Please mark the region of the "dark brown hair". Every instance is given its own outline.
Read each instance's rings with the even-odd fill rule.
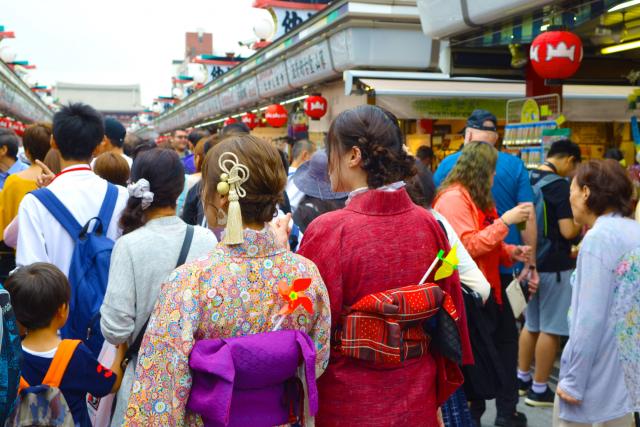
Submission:
[[[362,167],[367,174],[367,183],[370,188],[376,188],[409,178],[415,174],[414,159],[405,151],[400,130],[398,126],[382,108],[369,105],[362,105],[339,114],[331,124],[327,138],[327,155],[331,166],[332,156],[338,153],[342,154],[354,147],[358,147],[361,151],[362,161]]]
[[[52,125],[49,123],[36,123],[28,126],[26,129],[23,136],[23,145],[26,152],[32,157],[32,161],[39,160],[43,162],[52,145],[50,145],[52,132]]]
[[[194,150],[194,162],[196,172],[201,172],[205,158],[207,153],[212,147],[216,145],[221,138],[217,135],[202,137],[196,144]]]
[[[223,171],[219,167],[218,160],[223,153],[230,152],[236,155],[241,163],[249,169],[249,180],[242,185],[247,195],[239,200],[244,223],[260,224],[272,220],[276,212],[276,205],[283,202],[283,193],[287,178],[278,150],[270,144],[259,138],[246,134],[240,134],[227,137],[212,148],[207,154],[202,173],[203,191],[203,198],[206,204],[211,204]]]
[[[39,262],[19,268],[9,276],[5,284],[5,288],[9,292],[17,321],[30,331],[44,328],[50,325],[60,307],[65,304],[69,304],[71,289],[66,277],[55,265]]]
[[[587,186],[591,192],[586,202],[588,209],[598,216],[610,209],[625,216],[630,216],[633,210],[632,203],[633,185],[626,170],[621,166],[619,162],[611,159],[603,160],[591,160],[579,166],[575,175],[575,179],[579,187]]]
[[[177,153],[172,149],[154,148],[139,153],[134,161],[131,173],[131,182],[134,183],[143,178],[149,182],[150,190],[154,195],[149,209],[160,207],[171,207],[175,208],[177,199],[184,189],[185,178],[183,165]],[[124,235],[141,227],[147,222],[141,205],[142,201],[140,198],[129,197],[127,204],[121,215],[120,222]]]
[[[97,157],[94,164],[93,169],[97,175],[114,184],[122,186],[126,186],[130,173],[130,168],[127,161],[119,154],[111,152],[105,152]]]
[[[55,174],[60,173],[62,169],[61,164],[61,157],[60,153],[57,149],[51,148],[48,152],[43,161],[44,164]]]

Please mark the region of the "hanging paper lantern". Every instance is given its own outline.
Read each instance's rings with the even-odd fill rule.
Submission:
[[[0,128],[7,128],[7,129],[11,127],[11,119],[7,117],[1,117],[0,120]]]
[[[280,127],[284,126],[287,122],[288,116],[287,110],[283,106],[279,104],[275,104],[268,106],[265,112],[265,118],[268,124],[273,127]]]
[[[236,118],[230,117],[224,121],[223,125],[226,126],[237,123],[237,120],[235,119]]]
[[[258,118],[255,114],[251,113],[246,113],[246,114],[242,116],[241,121],[245,124],[252,130],[258,126],[259,122]]]
[[[24,124],[20,121],[16,120],[14,120],[10,123],[10,127],[18,136],[22,137],[24,133],[25,129],[25,128]]]
[[[583,49],[581,39],[573,33],[566,31],[547,31],[537,36],[532,43],[530,49],[530,58],[533,69],[542,78],[553,80],[560,80],[569,78],[578,70],[583,56]]]
[[[314,94],[306,98],[304,105],[305,112],[310,118],[314,120],[318,120],[324,116],[327,112],[327,100],[319,94]]]

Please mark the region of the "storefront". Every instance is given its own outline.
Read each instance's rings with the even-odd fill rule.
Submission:
[[[52,112],[39,97],[15,73],[8,65],[0,60],[0,114],[5,117],[0,118],[0,126],[7,126],[12,127],[12,123],[30,123],[36,121],[51,121],[52,117]]]

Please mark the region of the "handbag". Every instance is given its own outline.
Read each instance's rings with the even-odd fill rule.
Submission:
[[[484,313],[486,309],[479,294],[462,284],[463,297],[467,316],[470,342],[475,361],[474,365],[466,365],[462,367],[464,378],[464,392],[469,400],[489,400],[495,398],[497,391],[504,382],[505,373],[501,363]],[[487,304],[495,304],[491,297]]]

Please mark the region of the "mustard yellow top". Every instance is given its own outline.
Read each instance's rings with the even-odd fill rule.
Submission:
[[[27,180],[13,174],[6,179],[4,187],[0,192],[0,240],[4,229],[6,228],[17,215],[19,206],[21,201],[27,193],[37,189],[36,181]]]

